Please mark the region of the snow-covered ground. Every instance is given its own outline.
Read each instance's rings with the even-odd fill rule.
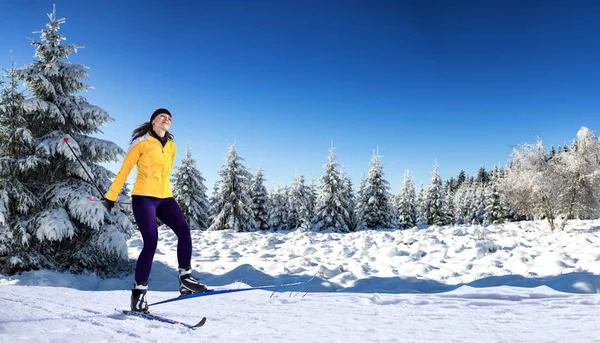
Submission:
[[[208,323],[196,332],[172,325],[121,315],[114,308],[127,308],[132,275],[118,279],[99,279],[93,275],[69,275],[46,271],[32,272],[10,277],[0,276],[0,342],[147,342],[179,342],[183,339],[202,342],[544,342],[600,342],[600,337],[595,330],[600,294],[600,221],[570,221],[563,232],[549,232],[546,222],[526,222],[487,226],[435,227],[399,231],[364,231],[348,234],[303,232],[263,233],[195,232],[193,266],[199,279],[218,289],[283,283],[307,280],[317,272],[318,277],[308,283],[274,293],[263,290],[202,297],[150,307],[155,313],[191,323],[206,315]],[[162,230],[150,281],[149,302],[156,302],[176,295],[176,237],[168,230]],[[138,236],[129,241],[129,256],[136,258],[143,244]]]

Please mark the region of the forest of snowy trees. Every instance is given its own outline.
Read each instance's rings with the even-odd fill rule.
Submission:
[[[231,230],[237,232],[264,230],[291,230],[349,232],[367,229],[406,229],[421,225],[499,224],[508,221],[540,219],[547,220],[552,230],[559,228],[565,220],[598,218],[600,193],[600,140],[591,129],[581,128],[571,143],[556,148],[547,146],[541,141],[515,147],[505,166],[488,169],[481,167],[476,175],[467,175],[464,171],[444,181],[439,174],[437,165],[433,166],[430,183],[416,187],[409,171],[404,171],[403,183],[393,192],[378,154],[373,154],[368,172],[355,190],[349,175],[343,171],[332,146],[319,180],[307,180],[299,174],[291,184],[267,190],[264,184],[269,174],[259,166],[254,175],[248,170],[232,144],[210,194],[188,146],[185,158],[172,174],[173,192],[193,230]],[[78,94],[89,87],[80,80],[89,76],[85,66],[66,62],[67,57],[76,51],[76,45],[63,45],[59,29],[63,21],[54,12],[49,15],[50,21],[34,41],[36,60],[24,67],[5,69],[0,97],[0,274],[43,268],[79,272],[93,271],[109,275],[129,269],[126,241],[132,233],[134,225],[129,207],[120,206],[118,211],[108,212],[100,201],[89,201],[89,195],[101,199],[115,176],[101,164],[119,160],[125,151],[112,142],[92,137],[100,133],[99,127],[112,119],[108,113]],[[68,137],[75,153],[83,162],[81,166],[64,141]],[[129,202],[127,185],[118,199]]]

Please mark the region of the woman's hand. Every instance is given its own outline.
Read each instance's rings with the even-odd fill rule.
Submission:
[[[109,213],[110,213],[113,208],[116,202],[108,199],[104,199],[104,204]]]

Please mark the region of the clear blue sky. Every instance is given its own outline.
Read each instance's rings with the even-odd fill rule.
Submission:
[[[26,0],[4,2],[0,7],[0,65],[8,67],[12,48],[18,67],[33,61],[34,48],[25,37],[44,26],[55,2],[58,16],[67,18],[61,30],[68,43],[84,46],[70,60],[91,67],[88,83],[95,88],[84,94],[91,103],[106,109],[114,119],[101,136],[127,148],[131,131],[159,107],[167,107],[173,114],[172,130],[179,147],[178,161],[184,157],[185,143],[190,142],[194,157],[211,190],[230,143],[237,141],[237,149],[253,173],[260,162],[264,166],[269,188],[277,183],[290,184],[298,172],[308,179],[321,177],[332,139],[339,159],[356,184],[367,171],[373,151],[377,146],[394,193],[400,189],[404,169],[410,169],[416,182],[428,183],[433,164],[437,161],[442,179],[457,175],[461,168],[473,176],[482,165],[489,169],[505,162],[513,146],[540,137],[548,144],[570,143],[582,125],[598,132],[600,118],[600,1],[201,1],[108,1]],[[116,172],[118,165],[108,167]]]

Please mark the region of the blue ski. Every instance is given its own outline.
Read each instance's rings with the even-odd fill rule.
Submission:
[[[215,290],[215,291],[200,293],[196,293],[183,296],[179,296],[150,304],[148,305],[151,306],[177,301],[198,297],[208,296],[228,293],[241,292],[245,291],[266,289],[283,288],[288,287],[295,286],[307,283],[311,281],[315,278],[317,274],[316,274],[309,279],[305,281],[298,282],[285,284],[260,286],[232,289]]]
[[[198,323],[194,325],[174,320],[147,312],[141,312],[126,310],[121,310],[122,314],[130,315],[151,320],[154,320],[166,323],[172,324],[181,325],[190,329],[195,329],[203,326],[206,321],[206,317],[203,317]]]

